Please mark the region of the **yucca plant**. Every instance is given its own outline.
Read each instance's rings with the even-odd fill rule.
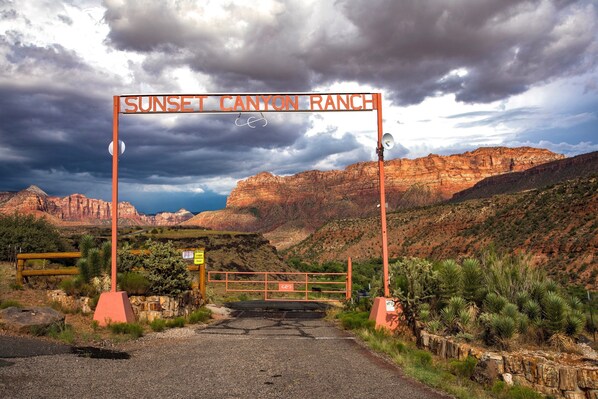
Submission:
[[[575,336],[581,333],[585,326],[585,316],[583,312],[576,309],[572,309],[566,317],[564,325],[564,332],[569,336]]]
[[[530,299],[524,303],[522,309],[523,313],[527,315],[531,323],[537,325],[540,323],[542,316],[542,309],[538,302],[532,299]]]
[[[461,296],[463,289],[463,279],[461,266],[453,260],[446,260],[442,262],[438,271],[438,276],[440,291],[440,298],[445,302],[449,300],[449,298]]]
[[[425,330],[433,334],[438,334],[443,332],[444,331],[444,327],[443,323],[439,320],[437,319],[433,319],[425,323]]]
[[[480,263],[477,259],[465,259],[462,264],[463,294],[464,299],[470,302],[474,302],[479,305],[481,305],[481,298],[482,300],[484,290],[482,282],[483,278]]]
[[[521,292],[516,294],[515,299],[515,303],[516,303],[519,310],[522,311],[525,304],[531,299],[529,293],[527,292]]]
[[[492,313],[500,313],[507,304],[508,303],[507,299],[491,291],[486,297],[484,301],[484,308],[487,312]]]
[[[547,293],[542,303],[543,313],[543,326],[549,335],[559,332],[563,332],[567,317],[567,303],[561,296],[552,291]]]

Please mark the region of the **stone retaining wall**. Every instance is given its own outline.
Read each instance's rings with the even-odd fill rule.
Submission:
[[[200,291],[186,291],[177,297],[163,296],[130,296],[129,299],[134,313],[138,321],[152,321],[156,319],[167,318],[171,318],[188,315],[199,308],[203,303]],[[63,309],[74,312],[80,311],[85,314],[92,313],[89,297],[76,297],[67,295],[63,290],[50,290],[47,294],[49,301],[59,303]]]
[[[203,303],[201,295],[198,291],[187,291],[177,297],[161,296],[133,296],[129,297],[131,304],[137,320],[150,322],[156,319],[171,318],[182,316],[187,316],[191,313],[199,308]]]
[[[476,358],[478,362],[472,378],[482,383],[491,383],[499,378],[509,384],[516,383],[520,385],[529,387],[539,392],[556,398],[577,399],[598,399],[598,361],[568,354],[522,351],[512,353],[506,352],[492,352],[447,338],[422,331],[419,338],[420,346],[444,359],[453,359],[464,360],[469,356]]]

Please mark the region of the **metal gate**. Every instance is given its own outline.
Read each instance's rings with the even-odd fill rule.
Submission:
[[[233,292],[244,293],[259,293],[263,295],[264,300],[289,301],[324,302],[343,301],[351,298],[351,288],[350,273],[317,273],[295,272],[241,272],[219,271],[208,271],[208,283],[223,284],[227,293]]]

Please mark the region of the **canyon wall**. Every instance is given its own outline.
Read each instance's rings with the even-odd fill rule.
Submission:
[[[199,214],[183,224],[219,229],[223,226],[234,230],[270,232],[268,237],[273,243],[278,244],[276,235],[294,237],[292,241],[304,238],[328,220],[332,219],[373,216],[379,213],[379,183],[377,162],[362,162],[348,166],[345,170],[321,171],[309,171],[290,176],[278,176],[265,172],[239,182],[228,198],[225,210]],[[472,186],[484,178],[507,173],[523,171],[544,163],[565,158],[548,150],[525,147],[518,148],[488,147],[456,155],[442,156],[432,154],[426,157],[414,159],[397,159],[385,161],[387,207],[389,211],[436,203],[450,198],[456,193]],[[297,235],[290,231],[302,231]]]

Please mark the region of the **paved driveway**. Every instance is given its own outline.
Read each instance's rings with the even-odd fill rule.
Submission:
[[[350,336],[323,320],[260,318],[237,318],[224,321],[205,329],[190,328],[170,330],[164,333],[153,334],[123,346],[131,358],[120,360],[96,359],[63,353],[30,357],[13,357],[4,359],[5,365],[0,364],[0,398],[114,398],[353,398],[393,398],[424,399],[445,397],[403,377],[398,370],[364,349]]]

